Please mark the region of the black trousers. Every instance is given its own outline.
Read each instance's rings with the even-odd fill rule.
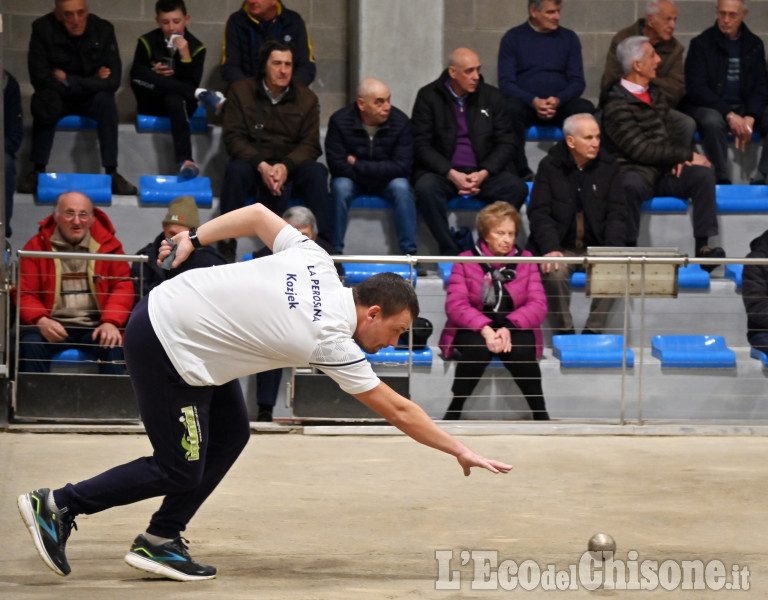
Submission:
[[[447,202],[459,194],[456,186],[446,177],[433,173],[426,173],[417,179],[414,186],[417,207],[438,244],[440,253],[446,256],[457,255],[461,251],[451,235],[447,213]],[[528,188],[520,178],[508,171],[486,177],[477,198],[489,204],[496,201],[506,201],[519,210],[527,198]],[[470,173],[471,169],[460,169],[459,171]]]
[[[57,120],[66,115],[73,114],[95,119],[98,124],[97,129],[102,167],[113,168],[117,166],[118,146],[118,113],[113,92],[98,92],[90,96],[64,97],[52,90],[39,90],[32,95],[31,106],[33,121],[32,144],[30,158],[33,165],[47,165],[49,160],[56,131]]]
[[[137,110],[139,114],[168,117],[171,124],[171,132],[174,150],[174,160],[176,164],[192,159],[191,137],[189,119],[197,107],[197,101],[194,96],[195,86],[169,78],[168,89],[157,89],[151,90],[139,85],[133,85],[132,88],[137,101]]]
[[[188,522],[222,479],[244,448],[250,436],[249,418],[239,382],[235,380],[220,386],[190,386],[184,383],[168,358],[151,325],[147,309],[148,297],[144,297],[134,309],[126,329],[124,340],[125,357],[144,426],[153,449],[153,454],[113,468],[92,478],[54,491],[55,502],[60,508],[68,507],[72,514],[92,514],[114,506],[125,505],[158,496],[165,496],[160,508],[152,517],[147,531],[151,534],[172,539],[185,529]]]
[[[547,416],[541,380],[541,371],[536,356],[535,336],[531,330],[510,329],[512,341],[512,351],[498,355],[503,364],[513,378],[526,399],[535,419]],[[457,365],[452,390],[455,400],[462,401],[471,395],[494,355],[487,347],[485,340],[480,333],[463,329],[458,331],[454,340],[454,345],[462,355]]]

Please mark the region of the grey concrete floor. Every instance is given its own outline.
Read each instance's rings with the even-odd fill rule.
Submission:
[[[685,560],[720,561],[730,584],[733,566],[748,570],[749,591],[664,591],[589,591],[578,581],[569,592],[547,591],[543,583],[523,597],[621,598],[625,597],[662,598],[768,597],[768,551],[765,498],[768,487],[768,437],[536,436],[468,436],[462,439],[479,452],[515,464],[515,470],[504,476],[477,471],[466,479],[454,459],[400,436],[254,435],[236,466],[193,520],[186,534],[194,558],[220,568],[217,580],[183,584],[150,577],[127,566],[122,559],[135,535],[143,530],[157,499],[88,516],[79,516],[67,549],[73,573],[64,579],[52,573],[39,558],[16,510],[16,495],[37,487],[55,487],[89,477],[113,465],[147,454],[151,448],[143,435],[4,433],[0,434],[0,599],[21,599],[224,598],[228,599],[327,600],[509,597],[523,590],[506,591],[507,577],[490,579],[496,590],[473,590],[474,570],[485,550],[506,567],[526,561],[535,569],[576,573],[591,534],[601,530],[616,537],[616,558],[629,567],[651,560],[668,563],[670,574]],[[438,551],[445,570],[439,577]],[[459,590],[435,589],[460,584]]]

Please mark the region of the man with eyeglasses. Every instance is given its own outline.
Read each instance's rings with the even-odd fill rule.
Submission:
[[[761,156],[756,170],[749,183],[763,186],[768,176],[768,76],[766,72],[766,56],[763,41],[743,23],[748,13],[747,1],[743,0],[718,0],[716,7],[716,23],[691,41],[685,63],[686,112],[695,119],[700,133],[704,153],[714,167],[717,184],[731,184],[731,177],[727,153],[729,134],[733,136],[735,148],[744,152],[751,142],[754,131],[759,131],[763,137]]]
[[[20,312],[21,334],[19,355],[21,372],[49,372],[51,355],[71,347],[84,348],[98,360],[100,374],[123,374],[122,337],[121,330],[126,324],[134,303],[134,293],[129,264],[123,261],[98,261],[82,259],[21,258],[19,288],[15,296]],[[104,254],[125,254],[108,215],[93,206],[90,199],[80,192],[65,192],[57,198],[52,214],[40,222],[39,232],[24,245],[24,250]]]

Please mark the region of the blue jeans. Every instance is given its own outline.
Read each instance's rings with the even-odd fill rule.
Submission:
[[[399,246],[402,254],[417,254],[416,232],[417,220],[415,204],[408,180],[404,178],[395,178],[384,186],[374,187],[361,186],[351,179],[343,177],[333,178],[331,185],[331,196],[337,212],[337,229],[338,239],[335,244],[338,251],[343,252],[344,240],[348,222],[348,213],[350,204],[359,195],[373,195],[382,197],[393,204],[395,223]]]

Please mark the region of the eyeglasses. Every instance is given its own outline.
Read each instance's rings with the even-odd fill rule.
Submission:
[[[64,218],[68,220],[72,220],[76,217],[81,220],[87,220],[91,218],[91,214],[86,211],[79,211],[79,212],[72,210],[66,210],[61,212]]]

